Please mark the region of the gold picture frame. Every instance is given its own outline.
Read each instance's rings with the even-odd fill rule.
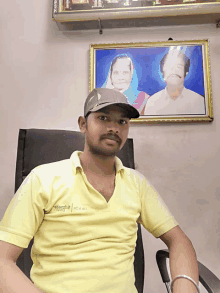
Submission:
[[[171,41],[164,42],[130,43],[90,44],[90,69],[89,88],[90,92],[94,87],[102,87],[113,88],[121,91],[127,96],[128,102],[138,109],[140,113],[140,118],[131,120],[132,123],[149,123],[186,122],[209,122],[213,121],[213,111],[209,54],[209,40]]]

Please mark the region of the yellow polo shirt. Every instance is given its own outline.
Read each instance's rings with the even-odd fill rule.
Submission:
[[[34,242],[31,255],[33,262],[31,273],[31,279],[44,293],[136,293],[133,264],[135,247],[137,235],[137,224],[138,220],[151,234],[157,237],[175,227],[177,223],[158,194],[145,178],[137,171],[124,167],[120,160],[116,157],[116,171],[115,190],[108,203],[102,195],[94,189],[88,181],[81,167],[79,156],[80,152],[76,151],[72,155],[70,159],[39,166],[32,171],[24,181],[12,200],[0,224],[0,239],[21,247],[26,248],[33,236]]]

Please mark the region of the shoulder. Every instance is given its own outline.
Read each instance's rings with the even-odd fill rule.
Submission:
[[[156,114],[157,106],[160,110],[162,104],[161,104],[165,99],[165,89],[162,90],[156,93],[149,97],[148,101],[147,101],[145,109],[145,115],[154,115]]]
[[[163,96],[165,91],[165,89],[162,90],[157,92],[150,97],[150,100],[154,99],[158,99],[156,98]]]
[[[186,96],[191,98],[189,99],[195,98],[193,99],[204,100],[204,97],[201,95],[189,89],[185,88],[184,89],[184,97],[186,94]]]
[[[137,97],[144,98],[149,97],[149,96],[146,92],[142,91],[138,93]]]
[[[139,186],[146,182],[147,182],[147,180],[145,176],[138,171],[127,167],[124,167],[124,169],[126,176],[128,176],[130,181],[134,183],[135,185],[139,185]]]
[[[67,160],[63,160],[46,164],[40,165],[36,167],[32,170],[32,174],[36,175],[39,178],[43,180],[51,179],[55,177],[58,177],[72,175],[72,164],[70,159],[65,159]]]
[[[150,96],[148,101],[146,107],[150,105],[148,104],[154,103],[158,101],[161,101],[161,98],[165,96],[165,89],[162,90],[158,92],[157,92],[151,96]]]

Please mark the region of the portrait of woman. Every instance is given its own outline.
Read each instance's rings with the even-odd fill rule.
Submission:
[[[138,90],[138,78],[137,73],[131,58],[126,54],[118,54],[111,62],[110,67],[108,73],[107,78],[102,86],[102,87],[114,89],[119,91],[123,93],[127,98],[129,103],[132,105],[143,115],[147,101],[150,96],[143,91]]]

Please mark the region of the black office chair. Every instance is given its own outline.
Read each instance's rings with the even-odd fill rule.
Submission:
[[[199,281],[205,288],[208,292],[209,293],[220,293],[220,281],[208,268],[198,261],[199,273]],[[171,293],[170,286],[170,279],[167,266],[166,259],[169,258],[169,252],[166,248],[162,250],[158,250],[156,254],[156,259],[157,263],[161,276],[162,280],[166,287],[168,293]]]
[[[30,172],[35,167],[42,164],[68,159],[75,150],[83,150],[84,146],[84,137],[81,133],[76,131],[56,130],[32,129],[21,129],[19,132],[16,169],[15,184],[15,193],[24,179]],[[138,224],[137,240],[136,245],[134,265],[135,279],[135,283],[138,293],[143,293],[144,279],[144,254],[141,231],[140,224]],[[125,166],[134,169],[133,139],[128,139],[123,148],[118,154],[118,156],[122,161]],[[30,256],[31,248],[33,243],[33,239],[26,250],[25,248],[17,261],[18,266],[25,274],[30,279],[30,270],[33,263]]]

